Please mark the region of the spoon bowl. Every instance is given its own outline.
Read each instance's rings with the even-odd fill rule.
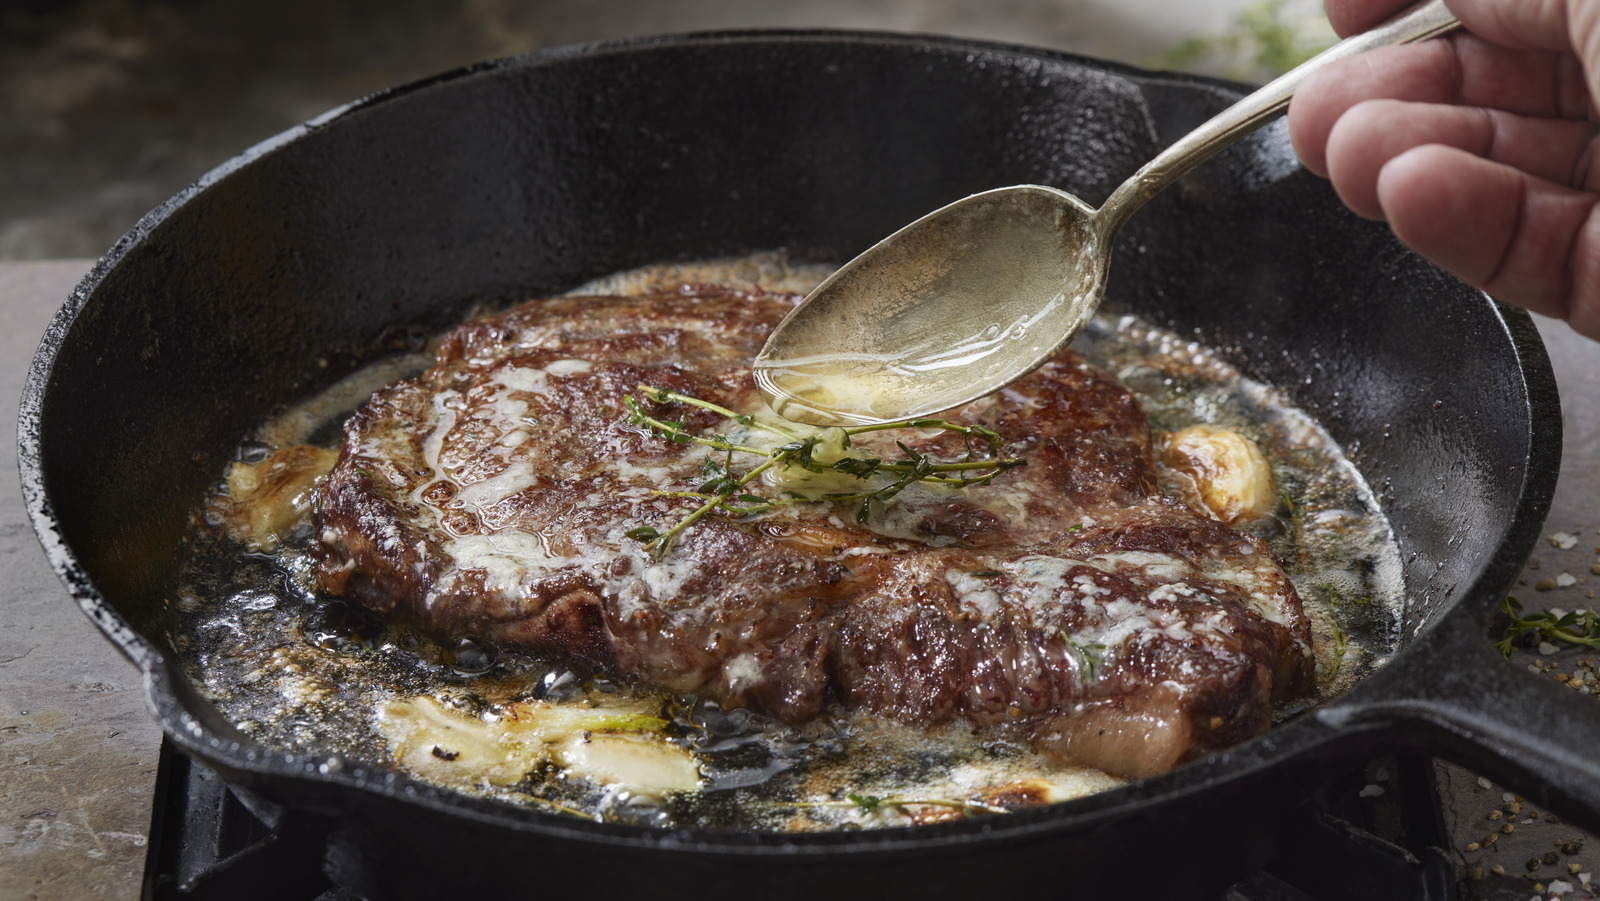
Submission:
[[[821,424],[883,422],[933,413],[1002,388],[1019,377],[1018,359],[1045,360],[1059,350],[1063,335],[1076,334],[1092,317],[1102,295],[1109,256],[1100,252],[1097,211],[1069,193],[1048,187],[1027,185],[982,192],[936,210],[889,236],[821,283],[772,335],[757,361],[756,382],[776,413],[791,420]]]
[[[1418,41],[1449,31],[1460,24],[1440,0],[1429,0],[1369,31],[1342,41],[1246,97],[1170,146],[1117,188],[1098,210],[1058,188],[1026,184],[978,193],[929,213],[874,245],[821,283],[779,324],[754,362],[757,388],[775,412],[791,420],[818,425],[867,424],[917,418],[966,404],[1011,384],[1054,356],[1088,324],[1102,300],[1114,238],[1123,223],[1151,197],[1215,153],[1279,115],[1306,76],[1332,62],[1375,47]]]

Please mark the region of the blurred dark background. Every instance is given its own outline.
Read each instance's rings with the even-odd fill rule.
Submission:
[[[98,256],[147,211],[222,161],[271,135],[364,94],[477,61],[558,45],[658,33],[753,27],[824,27],[952,34],[1059,49],[1145,65],[1163,65],[1251,77],[1281,67],[1282,48],[1321,39],[1320,3],[1315,0],[594,0],[353,0],[0,0],[0,260]]]

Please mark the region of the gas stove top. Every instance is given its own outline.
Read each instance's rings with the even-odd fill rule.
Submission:
[[[1130,874],[1130,897],[1209,898],[1244,901],[1450,901],[1462,898],[1459,866],[1448,850],[1433,762],[1424,757],[1383,758],[1335,779],[1303,803],[1287,831],[1276,837],[1281,850],[1266,866],[1220,891],[1195,894],[1182,873],[1165,870],[1158,849],[1131,849],[1130,860],[1137,860],[1137,875]],[[326,874],[329,824],[303,813],[283,811],[225,783],[219,776],[163,744],[143,888],[145,901],[254,901],[365,901],[333,883]],[[1231,823],[1218,834],[1236,835],[1248,825]]]

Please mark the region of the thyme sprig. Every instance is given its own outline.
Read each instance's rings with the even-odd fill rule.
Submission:
[[[883,810],[891,810],[901,813],[908,813],[908,807],[930,806],[958,809],[969,815],[977,813],[1004,814],[1013,812],[1006,808],[969,800],[937,798],[905,798],[893,796],[883,797],[852,792],[847,794],[843,800],[797,802],[797,806],[825,808],[854,808],[864,816],[871,815]]]
[[[1342,666],[1342,662],[1348,650],[1348,635],[1335,621],[1332,625],[1334,634],[1334,653],[1329,667],[1328,678],[1331,679],[1338,675]]]
[[[1080,681],[1085,684],[1089,684],[1093,682],[1100,668],[1103,664],[1103,655],[1106,647],[1103,643],[1095,642],[1082,642],[1074,641],[1065,630],[1060,630],[1060,636],[1064,643],[1076,652],[1080,660]]]
[[[963,488],[987,484],[1002,472],[1023,464],[1021,460],[999,457],[1003,439],[994,431],[981,426],[966,426],[931,417],[824,430],[807,436],[784,425],[737,412],[693,396],[640,383],[642,397],[661,405],[679,404],[706,410],[747,428],[763,430],[785,441],[769,450],[740,443],[720,433],[696,434],[688,430],[685,416],[672,421],[649,414],[632,395],[624,398],[629,424],[644,427],[675,444],[700,444],[724,455],[721,462],[709,454],[700,467],[705,481],[694,491],[656,491],[661,496],[701,500],[701,505],[665,532],[644,525],[627,531],[626,536],[645,542],[647,551],[661,556],[684,529],[715,510],[737,518],[759,514],[787,504],[800,503],[859,501],[855,520],[865,523],[873,501],[887,502],[915,481]],[[938,462],[897,440],[902,457],[889,460],[850,454],[851,436],[872,432],[903,428],[948,431],[964,439],[965,455],[960,461]],[[812,473],[841,473],[867,483],[874,475],[888,481],[849,492],[827,492],[814,497],[788,490],[774,497],[751,493],[746,487],[771,469],[797,467]],[[762,462],[743,472],[734,472],[735,453],[763,458]]]
[[[1546,611],[1526,617],[1520,615],[1524,607],[1514,596],[1506,596],[1502,602],[1500,609],[1510,617],[1510,621],[1501,639],[1493,646],[1507,657],[1512,656],[1514,642],[1525,634],[1533,633],[1550,642],[1561,641],[1566,643],[1600,649],[1600,616],[1592,607],[1579,611],[1564,612],[1559,615],[1554,611]]]

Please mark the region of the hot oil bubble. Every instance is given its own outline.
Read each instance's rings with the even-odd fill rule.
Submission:
[[[660,797],[636,792],[621,788],[616,788],[607,792],[597,806],[597,811],[604,820],[632,826],[664,828],[674,825],[674,820],[664,801]]]
[[[462,637],[449,650],[449,662],[451,669],[460,675],[479,675],[490,669],[494,662],[494,651],[489,645],[471,637]]]
[[[725,711],[713,701],[705,700],[690,710],[688,716],[691,724],[711,737],[723,737],[747,734],[752,731],[752,715],[748,710],[740,709]]]
[[[1156,397],[1163,393],[1172,383],[1171,378],[1158,368],[1143,363],[1123,368],[1118,374],[1119,379],[1135,394],[1147,397]]]
[[[688,745],[699,759],[701,776],[707,781],[707,790],[714,793],[753,788],[768,782],[779,774],[804,766],[813,743],[746,710],[723,711],[717,704],[704,700],[696,702],[686,699],[686,703],[675,704],[668,710],[675,721],[689,730]]]
[[[556,703],[573,700],[583,695],[583,681],[575,674],[568,670],[557,670],[548,673],[544,676],[534,693],[536,698]]]
[[[263,462],[271,452],[271,446],[261,441],[249,440],[241,443],[235,450],[234,459],[239,462],[247,464],[257,464]]]
[[[377,616],[365,608],[336,600],[329,600],[318,605],[312,612],[305,626],[305,633],[314,645],[324,650],[341,651],[353,647],[370,649],[375,638],[381,633],[383,626]]]
[[[236,596],[234,602],[237,606],[245,610],[258,612],[270,610],[277,606],[279,599],[273,594],[263,591],[247,591]]]

